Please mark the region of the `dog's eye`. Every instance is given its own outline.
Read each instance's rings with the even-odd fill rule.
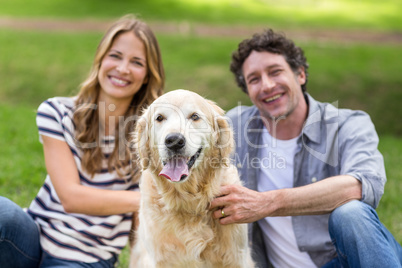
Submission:
[[[197,113],[193,113],[190,118],[194,121],[196,121],[200,119],[199,115]]]
[[[156,120],[156,121],[161,122],[165,119],[164,118],[162,115],[157,115]]]

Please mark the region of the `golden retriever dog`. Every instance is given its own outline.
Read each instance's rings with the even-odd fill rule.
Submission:
[[[212,217],[212,212],[208,208],[214,197],[219,196],[221,185],[240,184],[240,180],[235,167],[230,163],[229,158],[233,148],[233,134],[225,118],[223,110],[212,102],[191,91],[183,90],[176,90],[167,93],[155,100],[144,112],[138,121],[134,133],[134,143],[138,153],[138,159],[142,168],[142,174],[140,182],[141,200],[139,215],[139,224],[136,235],[136,240],[131,252],[130,267],[148,268],[153,267],[183,267],[187,268],[200,267],[253,267],[247,236],[247,224],[222,225]]]

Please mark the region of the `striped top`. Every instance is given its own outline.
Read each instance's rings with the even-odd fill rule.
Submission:
[[[126,246],[131,225],[131,213],[106,216],[93,216],[81,214],[66,213],[48,175],[47,174],[44,184],[28,209],[29,213],[41,228],[40,242],[43,249],[48,253],[58,258],[89,263],[98,261],[102,259],[109,259],[120,252]],[[113,190],[133,190],[138,188],[138,184],[134,182],[129,178],[120,178],[116,171],[108,172],[106,160],[103,164],[101,172],[92,177],[81,168],[81,161],[82,151],[74,142],[74,125],[72,119],[75,98],[57,97],[46,100],[40,105],[37,112],[37,123],[39,134],[51,137],[59,140],[66,141],[70,148],[77,166],[81,184],[90,187]],[[107,137],[101,142],[102,150],[106,157],[114,150],[114,137]]]

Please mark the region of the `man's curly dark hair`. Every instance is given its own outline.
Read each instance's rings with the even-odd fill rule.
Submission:
[[[235,75],[235,78],[238,85],[247,95],[248,93],[247,86],[243,74],[242,69],[244,61],[246,60],[252,51],[262,52],[265,51],[277,54],[282,55],[295,74],[298,72],[300,67],[303,67],[306,77],[306,82],[301,86],[303,92],[306,92],[306,88],[308,73],[307,71],[308,65],[302,49],[296,46],[292,40],[286,38],[284,34],[276,33],[271,29],[269,29],[259,34],[254,34],[251,39],[244,39],[239,45],[237,50],[232,53],[232,61],[230,67],[231,72]]]

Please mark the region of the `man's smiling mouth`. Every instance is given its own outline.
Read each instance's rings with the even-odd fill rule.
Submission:
[[[282,92],[281,94],[278,94],[273,96],[269,98],[264,99],[263,101],[266,103],[268,103],[274,101],[278,99],[282,96],[283,96]]]

